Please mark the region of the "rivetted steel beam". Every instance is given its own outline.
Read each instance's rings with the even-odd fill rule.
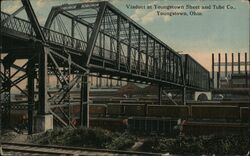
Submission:
[[[96,9],[96,7],[98,7],[99,2],[91,2],[87,3],[82,3],[68,4],[64,4],[60,6],[55,6],[58,8],[62,10],[70,11],[74,10],[87,9],[85,8],[89,9],[91,8]]]
[[[182,99],[183,105],[186,105],[186,84],[187,86],[186,82],[186,78],[187,70],[186,72],[187,66],[187,57],[185,54],[184,58],[183,56],[181,61],[182,63],[181,68],[182,82],[183,86],[183,90]]]
[[[89,125],[89,90],[88,81],[88,77],[85,73],[82,77],[81,84],[81,96],[80,113],[80,125],[83,127],[87,127],[88,129]]]
[[[48,63],[48,58],[49,48],[41,45],[38,48],[40,52],[39,57],[39,101],[38,114],[40,115],[44,115],[48,114],[50,110],[49,105],[47,91],[48,91],[47,87],[48,73],[48,67],[47,69]]]
[[[154,79],[156,76],[156,65],[157,67],[156,60],[157,60],[156,57],[155,52],[156,54],[155,49],[155,42],[154,40],[153,47],[153,69]]]
[[[149,50],[148,46],[149,42],[149,38],[150,37],[146,36],[146,72],[148,77],[149,73],[149,51],[148,48]]]
[[[33,59],[30,59],[28,62],[27,68],[28,82],[28,134],[32,134],[33,130],[33,110],[35,102],[34,99],[34,87],[35,71],[35,64]]]
[[[116,33],[117,43],[116,57],[117,67],[119,71],[120,69],[121,55],[121,50],[120,35],[120,26],[121,28],[120,23],[121,20],[119,16],[117,16],[117,31],[116,29],[117,33],[116,31],[117,35]]]
[[[167,80],[167,76],[166,63],[167,60],[166,57],[167,52],[165,47],[164,49],[163,54],[163,69],[164,73],[163,78],[165,80]]]
[[[44,27],[46,28],[50,28],[52,23],[54,19],[58,13],[59,11],[58,7],[52,7],[52,8],[45,23]]]
[[[21,0],[23,5],[24,5],[27,15],[36,34],[37,39],[41,40],[44,44],[45,41],[45,38],[42,31],[39,23],[33,9],[31,4],[30,1],[31,0]]]
[[[105,12],[106,8],[106,3],[108,2],[100,2],[99,5],[100,5],[99,12],[98,12],[96,20],[93,28],[92,31],[90,38],[87,45],[86,52],[87,60],[86,59],[84,55],[83,60],[85,60],[87,61],[83,64],[86,66],[89,66],[90,60],[94,49],[98,34],[100,31],[100,29],[102,22]]]
[[[11,69],[9,63],[3,64],[4,66],[4,76],[6,76],[6,78],[3,89],[4,89],[4,94],[3,94],[4,96],[2,102],[4,110],[3,113],[4,122],[3,123],[4,126],[8,126],[9,125],[10,117],[11,105],[10,107],[11,101],[11,79],[10,81],[11,73]],[[5,59],[7,57],[6,55]]]
[[[73,40],[74,42],[73,38],[75,38],[75,29],[76,23],[74,19],[72,19],[71,24],[71,32],[72,42],[71,40],[72,44],[71,42],[73,48],[74,43]]]
[[[141,52],[140,45],[141,37],[141,33],[139,29],[138,32],[139,30],[138,35],[138,50],[137,48],[138,52],[138,56],[137,65],[139,72],[139,76],[141,73]]]
[[[128,46],[128,55],[127,59],[128,71],[131,72],[131,49],[132,51],[131,46],[131,33],[132,29],[131,31],[131,26],[129,23],[129,28],[128,32],[129,30],[128,43],[129,41]]]

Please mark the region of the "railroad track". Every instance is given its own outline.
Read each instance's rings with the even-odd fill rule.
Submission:
[[[130,151],[109,150],[108,150],[89,148],[83,148],[73,147],[45,145],[29,144],[20,143],[16,143],[2,142],[2,146],[3,152],[6,155],[29,155],[50,156],[57,156],[55,155],[72,156],[70,155],[78,156],[125,156],[129,155],[134,156],[160,156],[163,154],[157,153],[136,152]]]

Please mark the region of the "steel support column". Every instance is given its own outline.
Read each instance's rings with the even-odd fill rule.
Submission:
[[[47,66],[48,64],[48,60],[47,56],[49,51],[49,48],[42,45],[38,47],[40,48],[39,60],[39,101],[38,114],[40,115],[44,115],[49,113],[49,105],[47,92],[48,90],[47,91],[48,70]]]
[[[3,106],[4,110],[3,108],[3,119],[2,117],[3,123],[2,121],[3,125],[4,126],[8,126],[10,120],[10,116],[11,106],[10,107],[11,101],[11,81],[10,79],[11,75],[11,71],[10,64],[8,63],[5,64],[4,65],[4,74],[6,77],[4,84],[4,91]]]
[[[82,77],[81,84],[81,96],[80,113],[80,126],[83,127],[83,126],[88,128],[89,126],[89,92],[88,79],[88,75],[84,74]]]
[[[35,64],[33,60],[29,60],[27,68],[28,82],[28,134],[32,134],[33,130],[33,107],[35,103],[34,100],[34,87],[35,71]]]

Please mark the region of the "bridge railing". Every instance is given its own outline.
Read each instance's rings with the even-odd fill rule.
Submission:
[[[86,42],[72,37],[55,31],[48,29],[44,27],[41,27],[42,30],[44,34],[46,41],[48,41],[50,43],[59,44],[67,47],[70,48],[81,51],[85,51],[87,46],[87,44]],[[16,17],[8,19],[7,18],[11,16],[7,13],[1,12],[1,23],[3,23],[2,28],[5,29],[9,29],[9,30],[18,32],[23,33],[26,35],[32,36],[35,37],[35,33],[30,22],[26,20]]]
[[[81,51],[85,51],[87,46],[87,43],[83,41],[72,37],[55,31],[42,27],[41,27],[43,32],[44,32],[45,39],[50,43],[59,44],[67,47],[70,48]]]
[[[42,30],[44,34],[46,40],[50,43],[58,45],[62,45],[68,48],[71,48],[75,50],[81,51],[85,51],[87,46],[87,42],[80,40],[64,34],[55,31],[44,27],[41,27]],[[26,20],[16,17],[14,17],[4,23],[3,27],[8,29],[23,33],[27,35],[35,37],[35,33],[30,22]],[[116,52],[113,51],[108,49],[105,49],[101,47],[96,45],[93,52],[93,55],[97,56],[102,57],[107,60],[116,61]],[[128,57],[124,55],[121,55],[120,58],[121,64],[122,64],[126,65]],[[1,22],[4,22],[10,15],[6,13],[2,12],[1,13]],[[139,60],[136,60],[131,62],[132,69],[133,69],[137,70],[138,66],[137,61]],[[142,62],[140,62],[140,66],[141,72],[146,72],[146,64]],[[149,65],[148,71],[149,69],[149,72],[153,72],[153,67]]]
[[[34,30],[33,29],[30,23],[23,19],[17,18],[18,17],[13,18],[9,18],[8,20],[8,18],[10,15],[6,13],[2,12],[1,13],[1,24],[2,22],[1,29],[5,30],[4,29],[4,28],[11,29],[13,32],[13,30],[19,32],[23,33],[30,36],[31,34],[31,36],[35,36]]]

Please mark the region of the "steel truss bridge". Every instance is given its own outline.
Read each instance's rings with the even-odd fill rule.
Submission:
[[[74,126],[69,112],[69,105],[73,105],[76,103],[71,101],[69,93],[77,83],[81,83],[80,102],[80,118],[81,125],[88,126],[88,76],[92,75],[105,78],[114,79],[131,82],[150,84],[159,86],[159,103],[161,99],[162,90],[170,88],[179,89],[185,105],[186,90],[209,90],[210,82],[209,72],[191,57],[188,55],[180,55],[163,42],[135,22],[108,2],[69,4],[52,7],[51,11],[44,26],[40,26],[29,0],[22,0],[23,6],[18,9],[12,14],[8,14],[1,11],[1,50],[2,54],[1,65],[3,68],[1,71],[1,91],[3,118],[6,124],[10,117],[11,110],[15,108],[15,104],[11,102],[11,90],[14,86],[21,91],[21,93],[27,96],[26,104],[28,112],[29,133],[32,133],[33,113],[35,109],[40,116],[50,114],[64,126],[69,125]],[[48,90],[48,75],[54,76],[60,83],[60,87],[56,93],[51,94]],[[22,19],[15,16],[24,9],[29,20]],[[25,79],[27,83],[27,92],[19,86],[20,82],[24,82]],[[25,60],[27,61],[21,66],[16,63],[17,60]],[[37,85],[38,97],[34,93]]]

